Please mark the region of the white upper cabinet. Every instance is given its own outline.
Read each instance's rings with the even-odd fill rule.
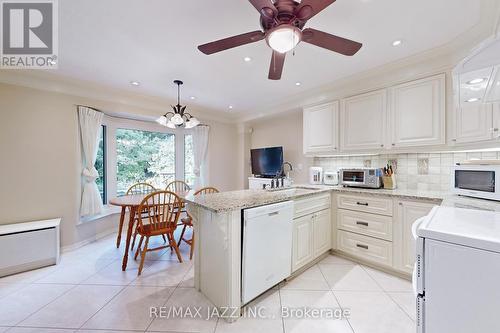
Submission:
[[[493,106],[493,129],[492,127],[493,137],[495,139],[500,139],[500,101],[499,103],[495,103]]]
[[[482,141],[492,139],[494,135],[493,120],[493,104],[488,104],[475,103],[468,105],[464,105],[457,108],[455,115],[455,136],[453,141],[457,143],[462,143]]]
[[[323,153],[334,152],[338,150],[338,136],[337,132],[338,124],[338,115],[339,103],[336,102],[326,104],[304,108],[303,115],[303,148],[304,154],[313,153]]]
[[[385,89],[347,98],[342,100],[341,104],[340,119],[340,142],[341,150],[345,151],[383,149],[385,144],[384,140],[385,136],[387,119],[387,93]]]
[[[391,141],[390,143],[393,148],[436,145],[445,144],[445,74],[439,75],[402,84],[390,88],[390,133]]]

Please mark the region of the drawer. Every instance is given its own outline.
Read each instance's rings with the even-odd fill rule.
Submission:
[[[353,210],[371,213],[383,215],[392,216],[393,212],[393,203],[392,199],[388,199],[376,197],[358,196],[346,195],[338,194],[337,197],[337,202],[338,208],[348,209]]]
[[[381,264],[387,266],[392,266],[392,242],[382,240],[345,231],[339,230],[337,234],[338,250],[342,251],[348,254],[370,262]]]
[[[296,218],[326,209],[330,208],[331,204],[331,197],[329,193],[305,198],[303,199],[299,199],[294,201],[294,218]]]
[[[342,230],[349,231],[379,238],[390,241],[392,241],[392,217],[349,210],[339,209],[337,213],[337,227]]]

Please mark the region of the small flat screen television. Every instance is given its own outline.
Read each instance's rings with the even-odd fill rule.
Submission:
[[[254,176],[259,177],[272,178],[277,176],[280,172],[282,167],[283,161],[283,147],[268,147],[270,148],[251,149],[251,158],[252,172]]]

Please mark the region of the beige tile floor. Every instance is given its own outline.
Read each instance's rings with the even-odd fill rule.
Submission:
[[[340,333],[402,333],[415,331],[415,311],[410,282],[335,256],[329,256],[294,279],[272,289],[250,304],[264,308],[266,319],[242,318],[230,324],[221,319],[179,318],[152,318],[149,312],[151,306],[163,306],[167,309],[172,306],[211,307],[210,302],[193,288],[193,264],[188,258],[189,248],[182,244],[181,249],[185,262],[180,264],[169,250],[148,254],[146,266],[141,277],[137,277],[137,262],[131,259],[126,273],[121,271],[121,259],[123,248],[115,249],[115,237],[108,237],[71,252],[64,253],[59,265],[19,274],[0,279],[0,332],[60,332],[204,332],[301,333],[329,332]],[[334,308],[349,309],[351,313],[349,320],[284,318],[280,311],[282,307],[293,308]]]

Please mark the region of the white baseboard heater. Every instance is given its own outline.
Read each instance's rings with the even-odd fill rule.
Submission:
[[[30,270],[59,263],[60,245],[60,236],[59,232],[60,222],[61,218],[48,220],[38,221],[5,225],[0,225],[0,277]]]

